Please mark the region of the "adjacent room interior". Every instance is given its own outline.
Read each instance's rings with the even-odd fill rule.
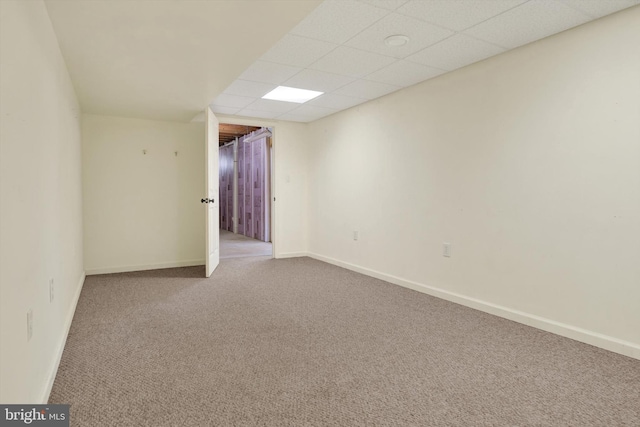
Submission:
[[[220,217],[220,259],[250,256],[272,256],[272,224],[271,205],[272,157],[273,133],[271,128],[220,123],[219,128],[219,142],[220,146],[219,157]]]
[[[0,0],[0,404],[68,404],[72,426],[326,425],[640,426],[640,0],[308,0],[304,1]]]

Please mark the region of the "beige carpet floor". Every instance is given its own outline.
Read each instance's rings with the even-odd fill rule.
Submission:
[[[254,256],[272,256],[272,245],[270,242],[266,242],[254,239],[238,234],[224,230],[220,230],[220,259]]]
[[[212,277],[204,280],[202,267],[161,270],[87,277],[49,402],[71,404],[71,426],[640,426],[640,361],[635,360],[307,258],[278,260],[262,257],[224,259]]]

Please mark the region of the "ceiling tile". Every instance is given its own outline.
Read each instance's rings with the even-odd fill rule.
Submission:
[[[564,0],[560,0],[564,3],[568,5],[584,12],[595,18],[602,17],[620,10],[640,4],[640,0]]]
[[[351,107],[362,103],[367,101],[367,99],[347,96],[340,95],[333,93],[329,93],[320,96],[308,102],[307,104],[322,107],[331,108],[339,110],[346,109]]]
[[[308,122],[316,120],[334,113],[339,110],[327,109],[320,109],[318,110],[299,110],[295,110],[291,112],[283,114],[277,117],[279,121],[280,120],[284,120],[302,122]]]
[[[283,85],[293,87],[324,92],[330,92],[355,80],[354,78],[342,75],[309,69],[305,69],[283,83]]]
[[[229,115],[233,115],[237,113],[239,110],[239,108],[229,107],[218,106],[212,105],[211,108],[214,113]],[[204,116],[203,114],[202,120],[198,120],[200,121],[204,121]]]
[[[400,7],[397,12],[403,14],[448,28],[453,30],[460,31],[477,24],[525,2],[527,0],[431,0],[427,1],[419,0],[413,0]]]
[[[393,58],[344,46],[341,46],[316,62],[312,64],[310,68],[337,74],[345,75],[355,77],[360,77],[369,74],[390,64],[396,60]]]
[[[356,81],[345,86],[335,91],[336,95],[337,94],[362,98],[369,100],[377,98],[384,95],[401,89],[401,87],[387,84],[364,80],[356,80]]]
[[[244,80],[235,80],[231,85],[227,87],[223,93],[227,94],[244,96],[257,98],[261,97],[272,90],[277,86],[274,84],[270,84],[250,81]]]
[[[306,123],[315,120],[312,116],[300,115],[293,113],[285,113],[285,114],[278,116],[278,120],[300,122]]]
[[[409,0],[359,0],[359,1],[381,8],[389,10],[394,10],[406,3]]]
[[[364,50],[398,58],[403,58],[424,48],[450,36],[454,32],[396,13],[392,13],[374,24],[347,42],[346,45]],[[387,46],[383,40],[389,36],[399,34],[409,36],[409,41],[405,46],[393,47]]]
[[[258,99],[246,107],[247,109],[260,111],[282,113],[290,111],[299,107],[300,104],[282,101],[269,100],[265,99]]]
[[[272,112],[266,111],[261,111],[249,109],[244,109],[239,111],[236,115],[241,116],[258,118],[273,119],[277,117],[281,113],[270,111]]]
[[[340,0],[325,0],[310,14],[289,33],[293,34],[339,44],[343,43],[387,14],[388,11],[360,2]]]
[[[405,87],[410,86],[444,73],[446,71],[435,68],[406,61],[398,61],[365,77],[364,79],[397,86]]]
[[[298,115],[302,115],[311,117],[316,118],[323,117],[334,113],[338,111],[337,109],[322,107],[308,104],[304,104],[298,108],[290,112],[290,113]]]
[[[591,20],[588,16],[556,0],[537,0],[528,2],[482,23],[465,31],[465,33],[486,41],[509,48],[514,48],[576,26]]]
[[[497,54],[504,52],[504,49],[492,44],[487,43],[463,34],[458,34],[423,50],[407,58],[406,60],[447,70],[453,70],[484,59]]]
[[[307,122],[334,111],[339,111],[398,90],[402,88],[481,60],[625,8],[640,4],[639,0],[326,0],[250,67],[212,103],[215,112],[265,118],[274,118]],[[289,86],[321,91],[325,94],[303,105],[260,99],[266,93],[282,83]],[[392,49],[384,45],[384,38],[394,34],[404,34],[411,38],[407,46]]]
[[[286,65],[263,61],[257,61],[240,75],[239,79],[274,84],[278,85],[301,70],[301,68]]]
[[[261,60],[294,66],[305,67],[316,61],[338,46],[337,44],[311,39],[290,34],[283,37],[278,43],[262,56]]]
[[[223,93],[216,98],[211,105],[218,107],[231,107],[240,109],[245,107],[255,101],[255,98],[226,94]]]

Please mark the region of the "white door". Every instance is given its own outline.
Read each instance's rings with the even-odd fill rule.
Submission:
[[[219,245],[219,160],[219,139],[218,130],[219,124],[217,119],[210,108],[211,107],[207,107],[205,112],[206,118],[206,146],[205,150],[206,166],[206,195],[207,199],[203,200],[206,204],[207,208],[206,221],[206,277],[210,277],[212,273],[218,265],[220,256]]]

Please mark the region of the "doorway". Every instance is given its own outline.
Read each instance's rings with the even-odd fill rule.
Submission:
[[[220,259],[256,256],[273,256],[272,204],[272,192],[273,128],[263,127],[221,123],[219,129],[220,235]]]

